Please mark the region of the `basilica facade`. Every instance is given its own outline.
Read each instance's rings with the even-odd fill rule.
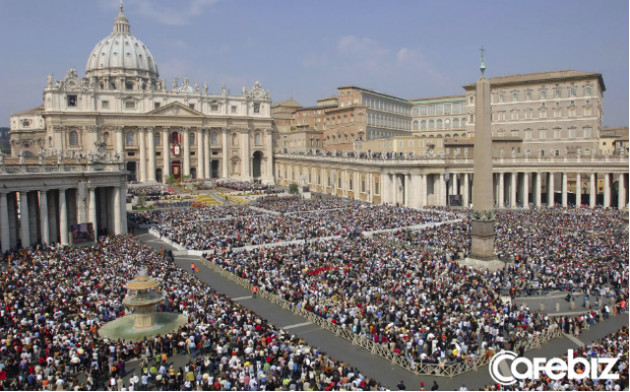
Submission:
[[[146,182],[167,182],[171,179],[191,178],[195,179],[232,178],[243,180],[257,179],[268,184],[274,183],[272,156],[274,129],[271,113],[271,94],[257,82],[250,88],[243,87],[240,95],[230,95],[224,86],[218,93],[211,93],[206,83],[201,86],[185,77],[182,82],[175,77],[169,90],[165,81],[160,79],[156,60],[146,45],[130,33],[130,23],[121,8],[114,22],[113,32],[97,43],[88,58],[84,77],[80,77],[75,69],[70,69],[60,81],[49,75],[43,94],[43,106],[12,115],[10,137],[12,156],[30,158],[36,156],[86,157],[93,154],[125,160],[129,181]]]

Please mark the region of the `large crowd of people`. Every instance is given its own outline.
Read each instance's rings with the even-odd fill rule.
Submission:
[[[496,384],[486,386],[481,390],[490,391],[577,391],[591,390],[614,391],[627,391],[629,386],[629,365],[628,361],[629,349],[629,329],[627,325],[619,330],[596,341],[574,349],[573,356],[589,360],[596,358],[616,358],[617,361],[611,370],[612,374],[616,374],[620,377],[616,380],[593,377],[570,379],[566,376],[558,380],[554,380],[543,373],[542,377],[534,380],[519,380],[514,384],[507,386]],[[584,365],[578,365],[574,371],[581,375],[585,370]],[[567,355],[560,357],[566,361]]]
[[[395,228],[401,226],[409,226],[456,217],[451,213],[430,210],[422,211],[400,207],[380,205],[358,204],[351,208],[325,209],[288,215],[267,214],[251,208],[227,209],[228,213],[222,213],[222,207],[215,207],[211,209],[183,209],[174,213],[164,212],[142,213],[137,220],[156,223],[159,234],[179,244],[187,249],[206,250],[232,248],[297,240],[305,240],[323,237],[340,236],[346,237],[359,235],[365,231]]]
[[[276,212],[279,212],[284,214],[311,211],[347,208],[358,208],[365,203],[362,202],[343,198],[324,198],[300,199],[296,196],[282,197],[273,196],[269,197],[262,197],[255,200],[252,204],[253,206]]]
[[[231,390],[294,389],[298,390],[351,389],[367,390],[381,388],[377,383],[346,364],[338,362],[300,339],[274,327],[257,315],[213,290],[132,237],[126,235],[108,238],[94,246],[77,249],[65,246],[34,248],[6,254],[0,260],[0,285],[2,290],[0,328],[0,388],[14,390],[158,390]],[[121,301],[126,294],[125,284],[142,268],[146,268],[150,276],[157,278],[166,297],[160,310],[181,312],[188,317],[188,322],[178,331],[139,342],[103,340],[98,334],[98,329],[103,323],[126,314]],[[129,375],[128,361],[135,358],[139,360],[141,370]],[[173,358],[178,355],[185,357],[184,366],[173,366]]]

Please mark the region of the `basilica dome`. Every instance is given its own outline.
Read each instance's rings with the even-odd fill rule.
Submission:
[[[111,34],[101,40],[93,49],[87,61],[86,70],[86,76],[105,76],[113,73],[110,71],[116,70],[118,75],[123,69],[125,75],[132,75],[150,78],[155,80],[159,77],[158,69],[153,56],[145,44],[131,34],[129,22],[124,13],[121,5],[120,12],[115,19],[113,31]]]

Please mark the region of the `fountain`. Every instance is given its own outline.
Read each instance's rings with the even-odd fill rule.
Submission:
[[[156,312],[154,307],[163,301],[164,297],[160,293],[155,291],[158,285],[157,280],[148,276],[146,270],[142,270],[137,277],[127,284],[128,295],[123,299],[123,304],[127,306],[130,314],[107,323],[97,331],[103,337],[116,340],[121,339],[136,341],[149,337],[168,333],[178,328],[187,322],[187,317],[176,313]]]

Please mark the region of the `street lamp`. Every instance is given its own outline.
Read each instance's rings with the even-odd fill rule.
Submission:
[[[450,207],[449,192],[449,187],[450,173],[447,167],[444,174],[445,175],[446,189],[446,199],[447,207],[451,208]]]

